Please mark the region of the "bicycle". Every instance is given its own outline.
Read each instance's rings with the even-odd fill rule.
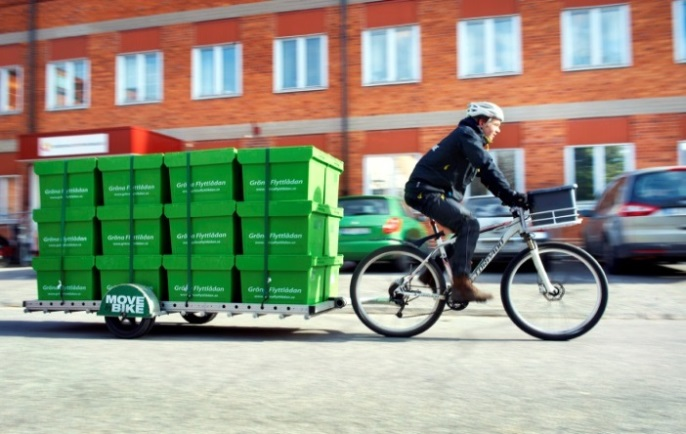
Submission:
[[[527,246],[510,261],[501,277],[500,288],[501,301],[508,316],[521,330],[534,337],[545,340],[568,340],[579,337],[592,329],[602,317],[608,302],[608,282],[602,267],[589,253],[574,245],[562,242],[537,243],[531,232],[539,229],[568,226],[581,223],[576,210],[575,185],[528,191],[530,213],[519,207],[511,207],[512,220],[482,228],[481,233],[503,228],[505,232],[493,248],[472,271],[470,277],[474,282],[513,236],[520,234]],[[390,337],[410,337],[424,332],[434,325],[445,310],[461,311],[468,306],[469,302],[452,302],[449,297],[453,278],[448,261],[447,247],[457,241],[454,237],[447,240],[435,221],[429,219],[433,233],[411,244],[383,247],[371,253],[358,264],[353,273],[350,288],[351,301],[355,313],[366,326],[376,333]],[[385,263],[405,265],[402,271],[395,272],[386,267]],[[420,247],[434,239],[437,246],[423,251]],[[424,272],[424,276],[425,284],[419,279]]]

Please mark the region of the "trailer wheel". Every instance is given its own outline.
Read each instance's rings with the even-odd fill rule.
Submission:
[[[213,313],[199,312],[200,313],[192,312],[186,312],[181,314],[181,315],[188,323],[193,324],[203,324],[207,323],[211,321],[216,317],[217,313]]]
[[[118,338],[127,339],[132,339],[140,337],[148,333],[154,324],[155,320],[155,317],[147,318],[141,318],[129,317],[125,318],[121,317],[105,317],[105,322],[110,332]]]

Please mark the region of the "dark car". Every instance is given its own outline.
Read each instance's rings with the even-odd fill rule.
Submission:
[[[338,206],[344,209],[344,215],[340,222],[338,249],[338,253],[343,255],[345,261],[357,262],[373,251],[381,247],[400,244],[420,239],[428,235],[428,230],[424,223],[426,218],[412,209],[399,197],[376,195],[345,196],[339,199]]]
[[[638,170],[620,175],[610,183],[598,201],[594,210],[586,218],[583,234],[585,249],[603,261],[610,272],[623,272],[631,262],[642,261],[673,263],[686,261],[686,166],[672,166]]]
[[[472,196],[465,199],[464,204],[478,220],[481,228],[512,221],[512,215],[509,207],[505,206],[499,198],[491,195],[486,195],[482,196]],[[474,254],[474,259],[479,260],[487,256],[504,233],[505,227],[491,231],[482,233],[479,237]],[[518,236],[514,236],[509,242],[505,244],[500,252],[494,259],[496,261],[505,261],[509,260],[527,247],[522,238]],[[550,237],[547,231],[538,230],[532,233],[533,237],[539,242],[547,241]]]

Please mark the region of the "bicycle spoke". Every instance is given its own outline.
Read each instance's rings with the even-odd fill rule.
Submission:
[[[441,288],[434,288],[420,281],[418,273],[426,268],[433,278],[433,282],[442,282],[440,273],[430,264],[417,269],[424,257],[420,250],[408,247],[393,247],[379,250],[368,257],[358,265],[354,273],[350,290],[353,307],[359,318],[372,330],[383,335],[401,337],[409,337],[425,331],[436,321],[442,312],[445,302],[438,294]],[[398,263],[403,263],[403,269],[396,269]],[[417,271],[412,279],[406,278]]]
[[[561,243],[552,243],[539,246],[539,252],[551,286],[550,291],[545,291],[543,284],[534,267],[530,252],[524,252],[514,259],[503,276],[501,295],[506,311],[515,324],[531,335],[544,339],[565,340],[580,336],[588,331],[598,322],[604,311],[607,301],[607,281],[601,268],[593,258],[581,249]]]

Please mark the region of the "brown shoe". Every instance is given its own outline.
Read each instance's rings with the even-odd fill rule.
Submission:
[[[467,275],[463,274],[455,277],[453,282],[453,286],[451,294],[451,300],[455,302],[468,302],[472,301],[479,302],[484,302],[494,297],[490,293],[482,292],[475,287]]]

